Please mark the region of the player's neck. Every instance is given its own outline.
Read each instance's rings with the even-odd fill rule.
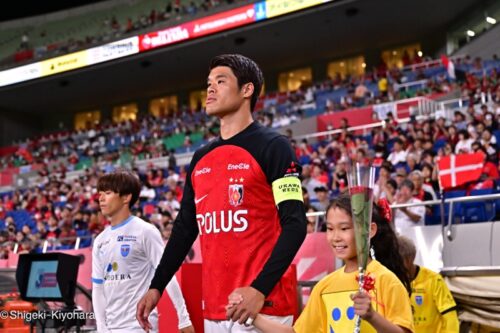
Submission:
[[[413,265],[409,272],[411,279],[409,280],[414,281],[417,276],[420,269],[418,265]]]
[[[124,221],[131,215],[130,211],[127,206],[124,206],[112,216],[109,216],[110,221],[110,225],[113,227],[118,225]]]
[[[227,114],[220,118],[220,132],[221,138],[225,140],[229,139],[237,134],[241,132],[246,128],[254,121],[251,113],[243,110],[239,110],[233,113]]]

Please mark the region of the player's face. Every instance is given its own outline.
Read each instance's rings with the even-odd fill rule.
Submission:
[[[229,67],[221,66],[220,67],[216,67],[211,70],[207,80],[207,87],[206,110],[207,114],[221,117],[225,115],[239,110],[244,100],[242,90],[238,86],[237,78]]]
[[[354,231],[352,219],[350,215],[342,209],[338,208],[332,208],[328,210],[326,217],[327,221],[327,239],[332,247],[336,257],[345,261],[347,266],[349,261],[356,261],[356,249]]]
[[[99,204],[102,214],[107,217],[112,217],[123,208],[124,204],[123,198],[117,193],[109,190],[107,191],[99,191]]]

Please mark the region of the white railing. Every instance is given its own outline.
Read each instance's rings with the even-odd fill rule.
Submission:
[[[431,200],[405,204],[394,204],[390,205],[392,210],[400,208],[404,208],[420,206],[427,206],[442,205],[441,215],[444,220],[444,205],[449,203],[448,210],[448,221],[442,221],[442,226],[445,233],[449,240],[453,240],[451,229],[453,222],[453,206],[455,203],[470,202],[491,200],[495,200],[500,199],[500,193],[495,194],[479,195],[472,196],[452,198],[446,198],[442,200]],[[320,211],[321,212],[307,213],[306,212],[306,216],[315,217],[318,221],[320,216],[324,216],[326,212]],[[317,226],[315,230],[318,230]]]
[[[389,111],[394,116],[399,125],[412,121],[410,117],[398,118],[398,105],[404,104],[408,104],[413,102],[417,102],[416,106],[408,106],[408,113],[417,120],[426,119],[435,115],[439,105],[434,101],[425,97],[415,97],[408,99],[392,102],[374,105],[374,110],[377,114],[379,119],[385,119]],[[387,126],[385,120],[374,122],[374,123],[356,126],[352,126],[346,129],[349,132],[362,131],[365,136],[371,128],[383,127]],[[296,136],[293,137],[297,140],[315,138],[324,136],[329,137],[333,135],[342,133],[345,129],[335,129],[331,130]]]
[[[442,62],[441,59],[435,59],[433,60],[432,60],[416,64],[412,64],[401,68],[402,71],[414,71],[420,69],[424,69],[434,67],[442,66]],[[460,60],[458,59],[463,59],[466,57],[463,55],[459,55],[455,56],[449,57],[450,60],[455,61]]]
[[[80,249],[81,242],[86,239],[91,239],[91,245],[95,237],[90,235],[88,236],[66,237],[54,239],[53,238],[35,241],[32,241],[31,244],[35,248],[40,245],[42,249],[42,253],[48,253],[49,249],[54,250],[57,246],[66,245],[65,242],[70,244],[66,244],[71,245],[74,241],[74,244],[71,250],[76,250]],[[20,245],[19,243],[15,242],[13,246],[12,253],[18,253]],[[0,244],[1,246],[5,244]]]
[[[394,89],[397,91],[402,90],[407,91],[411,88],[416,87],[426,87],[429,80],[427,79],[422,79],[424,80],[420,80],[403,83],[402,84],[396,83],[394,85]]]

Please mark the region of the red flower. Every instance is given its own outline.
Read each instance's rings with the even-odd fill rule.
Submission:
[[[370,275],[368,274],[364,277],[363,288],[366,292],[368,292],[374,289],[375,285],[375,278],[374,278]],[[356,276],[356,281],[360,282],[359,281],[359,276],[360,275]]]

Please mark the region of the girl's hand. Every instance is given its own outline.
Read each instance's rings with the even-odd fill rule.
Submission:
[[[226,312],[232,308],[233,307],[239,304],[243,301],[243,297],[239,294],[234,292],[228,296],[228,304],[225,306]]]
[[[374,313],[374,311],[371,304],[371,299],[368,293],[364,292],[359,292],[359,291],[356,293],[351,295],[351,299],[353,300],[354,304],[354,306],[355,314],[360,316],[363,319],[369,321],[372,317]]]

